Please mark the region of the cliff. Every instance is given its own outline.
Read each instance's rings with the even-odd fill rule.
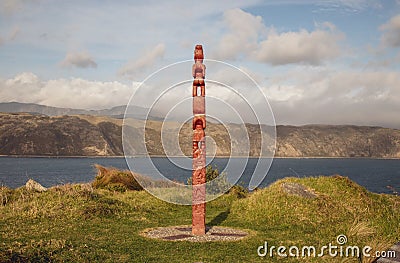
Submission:
[[[0,155],[34,155],[57,156],[118,156],[123,155],[122,138],[122,120],[103,116],[80,115],[68,116],[51,116],[22,113],[0,113]],[[377,127],[353,126],[312,125],[300,126],[283,126],[277,125],[277,137],[275,157],[361,157],[384,158],[400,158],[400,130]],[[179,155],[180,151],[173,144],[177,139],[184,154],[190,155],[191,145],[187,143],[191,137],[191,128],[188,122],[181,127],[179,123],[172,123],[164,124],[164,151],[160,144],[162,123],[158,121],[147,121],[145,137],[147,149],[151,155],[162,155],[166,152],[171,155]],[[231,147],[231,145],[241,145],[242,141],[240,135],[244,127],[237,124],[230,124],[225,127],[223,125],[210,123],[207,128],[207,135],[212,137],[216,143],[215,147],[210,147],[206,150],[211,152],[215,151],[217,156],[228,156],[232,150],[234,155],[243,155],[246,151],[240,152],[241,147]],[[270,130],[270,127],[246,124],[246,129],[250,138],[250,156],[258,156],[260,152],[260,129]],[[127,130],[134,140],[130,144],[133,153],[143,153],[146,149],[140,149],[139,144],[134,142],[141,139],[143,134],[138,126],[144,120],[129,119],[130,126]],[[227,127],[232,134],[236,134],[234,142],[230,140]],[[271,140],[268,135],[262,139]],[[270,152],[272,148],[264,150]]]
[[[122,155],[121,138],[121,126],[111,122],[102,122],[95,124],[77,116],[73,116],[51,117],[43,115],[19,114],[0,114],[0,155],[38,155],[61,156],[87,156]]]
[[[400,158],[400,130],[378,127],[358,126],[344,125],[346,126],[320,125],[308,125],[299,127],[291,126],[277,126],[277,141],[276,156],[283,157],[362,157],[385,158]]]

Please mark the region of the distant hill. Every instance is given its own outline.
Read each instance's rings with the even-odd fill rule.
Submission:
[[[82,115],[72,116],[50,116],[37,114],[17,113],[0,113],[0,155],[35,155],[58,156],[118,156],[123,155],[122,138],[122,120],[105,116]],[[277,137],[275,157],[361,157],[384,158],[400,158],[400,130],[377,127],[353,126],[314,125],[298,126],[285,126],[277,125]],[[140,128],[140,123],[144,120],[129,119],[127,131],[132,139],[130,143],[131,151],[138,154],[148,151],[152,155],[164,155],[165,153],[160,143],[161,137],[160,131],[162,122],[158,121],[151,121],[146,127],[146,149],[142,149],[139,142],[143,137],[143,132]],[[172,145],[176,139],[176,135],[179,131],[179,142],[184,155],[191,155],[191,144],[186,142],[191,140],[192,130],[188,122],[179,130],[181,124],[171,122],[163,125],[167,128],[163,135],[165,146]],[[231,141],[227,130],[223,125],[210,123],[207,127],[207,135],[212,137],[216,143],[216,156],[229,156],[231,152],[231,145],[240,145],[242,140]],[[245,124],[250,138],[250,156],[258,156],[260,151],[260,129],[257,125]],[[243,126],[236,124],[228,124],[231,133],[238,133]],[[172,146],[169,155],[179,155]],[[244,155],[246,151],[240,152],[241,147],[234,155]],[[261,129],[267,130],[270,128],[262,125]],[[267,136],[262,138],[266,140],[272,139]],[[268,152],[273,149],[264,149]]]
[[[303,126],[277,126],[277,143],[276,156],[285,157],[361,157],[384,158],[400,158],[400,130],[387,128],[363,126],[343,125],[307,125]]]
[[[110,109],[94,110],[76,109],[68,108],[54,107],[31,103],[8,102],[0,103],[0,112],[9,113],[18,113],[22,112],[34,114],[40,114],[50,116],[75,115],[87,115],[104,116],[108,116],[122,119],[124,116],[126,108],[126,105],[117,106]],[[138,119],[146,119],[146,115],[149,109],[143,107],[135,106],[130,106],[130,111],[135,113],[130,113],[127,117]],[[148,119],[160,120],[160,118],[156,116],[150,116]]]

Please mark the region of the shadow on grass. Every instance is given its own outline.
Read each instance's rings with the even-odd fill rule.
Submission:
[[[220,225],[223,221],[225,221],[230,213],[230,210],[228,210],[223,212],[222,212],[212,219],[207,225],[210,226],[216,226]]]

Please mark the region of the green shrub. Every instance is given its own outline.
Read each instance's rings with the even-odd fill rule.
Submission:
[[[210,184],[207,185],[207,194],[217,194],[223,192],[228,192],[229,190],[232,186],[227,180],[227,176],[226,172],[220,173],[217,167],[213,167],[209,164],[206,168],[206,182]],[[192,185],[192,179],[190,176],[187,181],[188,185]]]
[[[243,186],[238,184],[239,185],[235,185],[230,188],[229,193],[233,194],[238,198],[244,198],[248,196],[249,192],[249,190]]]

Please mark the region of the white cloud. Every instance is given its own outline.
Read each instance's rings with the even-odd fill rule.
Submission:
[[[77,5],[75,1],[61,1],[55,5],[53,1],[41,1],[41,5],[36,4],[39,0],[0,0],[0,7],[13,15],[0,16],[0,30],[3,43],[8,52],[3,61],[3,78],[25,70],[34,72],[50,80],[44,80],[30,73],[19,74],[15,77],[0,82],[0,98],[10,100],[41,103],[55,106],[93,108],[100,108],[124,104],[131,94],[133,88],[117,82],[87,81],[85,76],[105,80],[116,79],[115,72],[130,79],[142,77],[152,69],[157,69],[162,62],[191,58],[194,44],[203,43],[207,58],[232,59],[243,59],[238,64],[248,72],[254,70],[257,74],[251,74],[260,84],[265,83],[279,121],[298,124],[314,122],[335,123],[351,123],[390,124],[398,120],[397,115],[400,95],[396,90],[400,85],[395,73],[399,63],[389,53],[379,54],[382,66],[366,68],[364,72],[358,72],[349,66],[345,60],[336,60],[334,64],[326,64],[341,55],[341,40],[344,35],[329,22],[322,26],[306,27],[312,20],[312,16],[295,18],[285,19],[289,15],[295,13],[298,5],[314,8],[323,7],[333,7],[337,12],[359,10],[360,19],[366,19],[365,27],[369,34],[352,34],[355,27],[344,27],[352,43],[373,44],[376,28],[376,19],[368,19],[371,15],[367,7],[380,7],[376,0],[319,0],[223,1],[204,0],[201,5],[175,0],[163,2],[151,1],[125,1],[117,3],[110,1],[84,1]],[[102,67],[95,71],[82,70],[69,72],[83,78],[55,79],[54,75],[69,74],[45,62],[52,61],[55,56],[65,58],[61,64],[65,67],[95,67],[97,62]],[[397,17],[387,22],[382,28],[382,43],[392,47],[399,46]],[[266,16],[260,17],[244,11],[250,5],[257,14],[270,13],[269,5],[287,5],[287,12],[283,12],[281,19]],[[213,75],[229,83],[237,84],[242,80],[239,76],[216,71],[209,67],[207,78]],[[367,62],[369,58],[358,45],[353,47],[357,61]],[[339,25],[354,19],[349,16],[324,16]],[[209,85],[208,95],[221,95],[217,88]],[[86,50],[91,54],[79,52],[64,54],[69,50]],[[181,76],[185,79],[191,77],[185,68]],[[262,63],[277,65],[293,64],[288,66],[271,67]],[[387,9],[382,9],[380,16],[388,15]],[[16,45],[7,45],[14,38]],[[154,93],[154,89],[147,89],[148,93]],[[142,47],[148,47],[147,53]],[[183,93],[174,93],[178,97]],[[258,99],[251,97],[251,101]]]
[[[23,2],[25,1],[21,0],[4,0],[0,1],[0,7],[1,13],[8,14],[12,13],[22,8]]]
[[[380,27],[381,31],[383,31],[383,34],[381,39],[382,43],[386,46],[393,47],[400,47],[400,14],[398,15],[393,17],[386,23]]]
[[[316,1],[311,1],[321,8],[315,11],[323,11],[347,13],[359,13],[364,11],[368,9],[381,9],[382,7],[382,2],[378,0],[314,0]]]
[[[293,85],[280,85],[274,84],[265,89],[265,92],[270,100],[272,101],[279,102],[284,101],[282,102],[287,102],[293,100],[298,100],[295,98],[298,98],[302,96],[303,92],[303,90]]]
[[[141,73],[145,71],[149,68],[154,65],[155,62],[163,57],[165,53],[165,45],[161,43],[156,46],[152,49],[145,52],[142,56],[137,59],[133,60],[130,61],[126,64],[119,70],[119,74],[123,76],[125,76],[129,78],[136,77]]]
[[[286,72],[281,78],[272,79],[270,85],[265,89],[273,109],[277,123],[294,124],[298,125],[313,123],[336,124],[377,125],[382,126],[400,128],[400,119],[397,117],[400,103],[400,77],[397,71],[343,71],[339,72],[309,68],[307,69]]]
[[[279,33],[272,27],[268,28],[263,22],[262,17],[256,16],[237,8],[236,9],[228,10],[224,13],[224,22],[227,32],[221,36],[217,49],[213,52],[213,56],[220,59],[234,59],[244,55],[253,60],[276,65],[281,65],[295,63],[318,65],[324,61],[338,57],[342,53],[339,44],[340,40],[344,37],[343,33],[338,31],[333,24],[326,22],[320,25],[316,25],[316,29],[310,32],[304,29],[297,31],[292,31]]]
[[[102,58],[109,58],[121,60],[137,56],[136,50],[140,51],[140,47],[151,47],[157,39],[165,44],[172,43],[177,46],[178,53],[181,49],[175,44],[183,39],[190,41],[190,48],[192,48],[192,42],[196,39],[204,40],[204,35],[198,35],[206,27],[210,31],[215,20],[213,16],[218,16],[227,8],[255,6],[261,0],[252,0],[244,1],[240,0],[222,1],[205,0],[199,5],[192,1],[171,0],[167,1],[102,1],[90,0],[82,2],[72,1],[14,0],[0,0],[0,7],[8,12],[21,10],[13,14],[12,21],[19,24],[24,33],[21,41],[26,45],[59,52],[63,52],[72,48],[90,47],[91,54],[98,60]],[[12,20],[1,17],[0,30],[6,25],[3,21],[8,22]],[[47,35],[46,42],[38,36]],[[104,52],[104,50],[112,50],[112,52]]]
[[[60,64],[63,67],[73,67],[71,66],[82,68],[86,68],[91,67],[96,68],[97,64],[90,55],[86,52],[71,52],[67,53],[64,59]]]
[[[0,35],[0,46],[9,42],[15,40],[20,31],[20,30],[18,26],[14,26],[10,31],[9,29],[8,36],[4,38],[3,39]]]
[[[132,86],[125,85],[116,81],[112,82],[90,81],[78,78],[64,79],[57,79],[44,81],[34,74],[29,72],[25,72],[6,80],[0,80],[0,98],[4,101],[15,101],[29,103],[36,103],[50,106],[74,108],[93,109],[100,109],[109,108],[115,106],[127,104],[130,97],[135,89],[134,85]]]
[[[9,37],[10,42],[11,40],[15,40],[17,36],[20,32],[20,28],[18,26],[14,26],[10,32]]]
[[[267,82],[263,89],[270,102],[278,124],[293,124],[297,125],[313,123],[336,124],[376,125],[387,127],[400,128],[400,120],[398,116],[400,101],[400,75],[394,71],[337,71],[307,66],[298,66],[297,68],[283,72],[274,74]],[[0,80],[0,98],[4,101],[16,101],[30,103],[37,103],[51,106],[62,107],[92,109],[110,108],[119,105],[127,104],[138,82],[131,86],[116,82],[90,81],[78,78],[64,79],[42,80],[34,74],[26,72],[9,79]],[[231,105],[237,105],[236,110],[242,110],[238,95],[226,89],[209,83],[207,92],[208,96],[222,99]],[[183,98],[190,97],[190,86],[182,92],[171,92],[164,101],[170,108],[173,101],[180,102]],[[258,105],[258,101],[253,94],[258,94],[256,89],[243,89],[246,93],[245,98],[252,102],[257,107],[263,108],[267,105]],[[143,98],[142,105],[137,106],[146,106],[146,98]],[[149,93],[154,89],[144,89]],[[227,115],[226,119],[233,117]]]
[[[259,42],[259,49],[254,52],[253,55],[256,60],[272,64],[273,65],[279,65],[295,63],[301,63],[315,65],[321,64],[322,62],[339,56],[341,52],[338,42],[343,36],[342,34],[336,31],[334,25],[325,22],[324,27],[317,28],[315,31],[309,32],[303,29],[298,32],[290,32],[278,33],[273,30],[271,30],[266,40]]]
[[[241,54],[249,52],[257,47],[257,40],[260,34],[263,34],[266,28],[261,17],[259,16],[255,16],[238,8],[224,11],[223,20],[224,24],[227,28],[227,33],[221,37],[217,49],[214,51],[212,56],[218,59],[227,59],[234,58]]]

